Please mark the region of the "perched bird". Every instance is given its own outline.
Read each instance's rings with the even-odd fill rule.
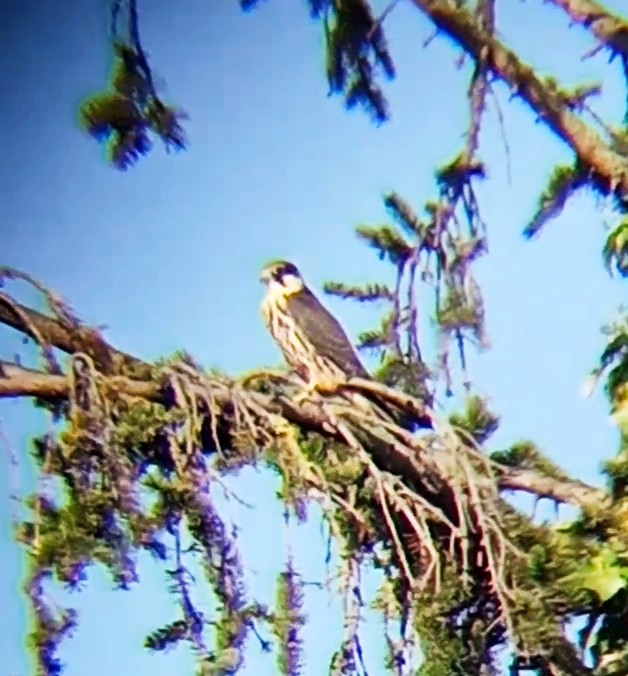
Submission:
[[[262,314],[266,325],[288,363],[306,383],[309,389],[322,391],[333,389],[335,385],[354,377],[372,380],[371,376],[361,362],[344,330],[337,320],[321,303],[306,285],[297,267],[292,263],[285,261],[273,261],[262,269],[260,280],[267,286],[267,292],[262,304]],[[413,428],[412,417],[370,393],[363,393],[364,397],[374,403],[396,422],[409,430]]]

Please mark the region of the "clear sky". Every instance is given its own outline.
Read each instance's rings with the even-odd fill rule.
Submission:
[[[75,128],[77,102],[104,84],[108,63],[105,0],[25,1],[3,3],[0,9],[0,89],[3,93],[0,133],[0,262],[28,271],[65,296],[85,322],[109,325],[105,335],[118,347],[149,360],[183,347],[207,365],[235,373],[280,362],[278,352],[260,322],[258,268],[271,257],[295,260],[315,290],[327,279],[356,282],[388,276],[387,268],[353,236],[355,224],[383,221],[382,193],[395,188],[418,207],[434,195],[433,169],[456,152],[466,125],[465,75],[450,44],[439,38],[424,49],[431,27],[409,4],[400,3],[387,22],[399,79],[387,88],[394,118],[378,129],[361,112],[346,113],[340,99],[326,97],[320,27],[310,23],[302,3],[271,0],[249,15],[241,14],[234,0],[141,2],[144,40],[159,78],[167,85],[165,96],[188,111],[189,151],[169,157],[159,147],[129,172],[119,173],[104,164],[101,148]],[[490,253],[477,268],[484,289],[492,350],[471,361],[476,388],[488,395],[504,421],[493,446],[530,437],[577,477],[598,483],[600,461],[615,452],[617,438],[602,395],[583,401],[578,390],[604,344],[598,328],[610,318],[626,289],[608,278],[601,263],[604,215],[589,198],[579,198],[534,242],[525,242],[520,234],[554,163],[569,161],[570,153],[518,102],[509,103],[505,91],[498,87],[510,152],[510,173],[493,106],[482,141],[491,179],[482,190],[484,215],[489,224]],[[192,672],[185,650],[153,657],[140,647],[146,632],[177,617],[158,568],[145,564],[142,584],[132,592],[109,592],[111,581],[95,570],[86,591],[69,599],[81,612],[79,631],[62,648],[68,676],[129,674],[162,676]],[[604,78],[606,92],[595,107],[617,123],[623,113],[619,63],[607,67],[605,54],[582,62],[592,43],[580,29],[567,30],[564,16],[540,3],[501,2],[499,29],[539,69],[573,84]],[[257,509],[226,508],[243,526],[241,541],[251,595],[270,602],[274,597],[274,578],[285,553],[285,535],[271,477],[248,470],[230,484]],[[29,668],[24,646],[27,616],[21,591],[23,562],[10,534],[10,474],[7,460],[0,476],[0,589],[5,627],[0,634],[0,672],[12,676],[28,676]],[[341,619],[326,593],[308,588],[307,676],[323,674],[336,642]],[[46,430],[46,420],[22,402],[0,402],[1,429],[22,461],[21,491],[33,488],[26,462],[29,435]],[[316,519],[291,537],[299,566],[309,581],[323,578],[323,540]],[[333,299],[327,301],[354,336],[373,319],[366,310]],[[251,641],[245,674],[273,675],[276,664]],[[380,627],[374,622],[366,631],[367,657],[373,673],[381,673]],[[9,358],[23,348],[15,333],[0,329],[0,357]],[[618,11],[624,0],[605,3]]]

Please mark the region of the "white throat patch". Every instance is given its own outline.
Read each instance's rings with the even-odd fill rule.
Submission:
[[[280,308],[285,309],[286,299],[291,296],[303,290],[305,287],[303,280],[298,276],[292,275],[283,275],[281,283],[271,278],[267,284],[267,290],[266,295],[263,301],[263,307],[269,307],[273,305]]]
[[[272,283],[280,287],[282,295],[291,295],[304,289],[304,285],[303,281],[298,275],[286,274],[282,276],[281,284],[273,281]]]

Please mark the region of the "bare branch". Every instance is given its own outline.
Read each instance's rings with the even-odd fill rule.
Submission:
[[[70,385],[68,378],[64,375],[49,374],[0,361],[0,398],[36,397],[48,400],[55,400],[62,399],[68,396]],[[129,396],[139,397],[153,402],[164,403],[165,399],[158,384],[150,381],[139,381],[120,376],[114,376],[107,381],[111,388]]]
[[[597,489],[583,482],[576,480],[565,481],[542,475],[532,470],[504,467],[500,465],[495,470],[498,477],[498,484],[501,489],[509,489],[531,493],[541,498],[546,498],[561,502],[580,506],[584,508],[598,508],[606,502],[609,498],[608,494],[602,489]]]
[[[84,352],[92,357],[99,370],[106,374],[118,372],[126,368],[130,368],[145,375],[149,374],[150,366],[144,362],[132,356],[117,350],[108,344],[96,330],[86,326],[69,326],[14,301],[10,304],[3,302],[0,295],[0,323],[7,325],[38,341],[42,339],[48,344],[66,353]]]

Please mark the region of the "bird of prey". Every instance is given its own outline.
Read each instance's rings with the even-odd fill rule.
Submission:
[[[288,363],[306,383],[309,389],[323,391],[354,377],[372,379],[358,357],[347,335],[337,320],[320,302],[305,283],[297,267],[292,263],[285,261],[274,261],[263,267],[260,278],[268,289],[262,304],[262,314],[267,327]],[[391,411],[391,404],[380,400],[376,395],[363,393],[365,397],[373,402],[399,424],[408,429],[414,428],[410,418],[399,410]]]

